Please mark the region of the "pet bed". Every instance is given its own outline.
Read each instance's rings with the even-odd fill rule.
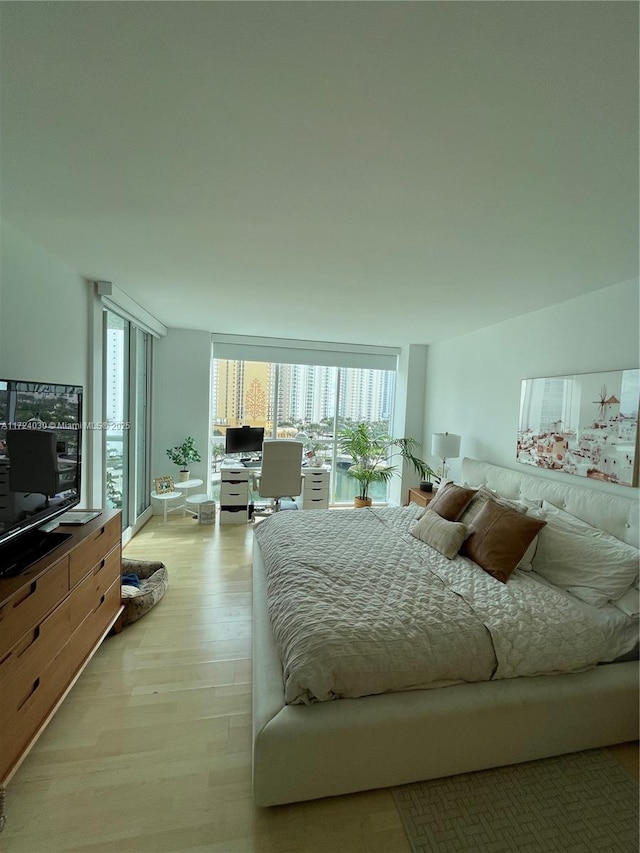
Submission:
[[[163,596],[168,586],[168,572],[164,563],[157,561],[145,561],[126,559],[122,559],[122,578],[134,574],[139,578],[140,584],[139,588],[129,585],[123,584],[122,602],[124,606],[124,611],[122,615],[122,627],[135,622],[152,609]]]

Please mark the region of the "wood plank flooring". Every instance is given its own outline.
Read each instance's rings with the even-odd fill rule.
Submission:
[[[251,572],[252,526],[203,526],[188,518],[170,517],[166,526],[155,516],[126,548],[128,558],[160,559],[169,567],[170,587],[161,602],[138,622],[106,640],[7,789],[7,825],[0,838],[1,853],[183,853],[408,853],[410,849],[389,789],[267,809],[256,808],[251,797]],[[637,778],[637,744],[612,750]]]
[[[7,826],[0,836],[1,853],[56,853],[63,850],[91,853],[303,853],[342,851],[346,853],[406,853],[410,850],[389,790],[266,809],[254,806],[251,796],[251,560],[253,526],[199,526],[192,518],[170,517],[166,525],[155,516],[125,549],[127,558],[160,559],[168,566],[170,585],[162,601],[144,617],[104,643],[8,787],[6,800]]]

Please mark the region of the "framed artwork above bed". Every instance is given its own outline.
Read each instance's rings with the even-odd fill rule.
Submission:
[[[528,379],[522,381],[516,458],[521,463],[628,486],[638,486],[638,420],[640,393],[640,369],[623,370]]]

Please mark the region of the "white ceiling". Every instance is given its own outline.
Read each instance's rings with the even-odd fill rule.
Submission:
[[[168,325],[233,333],[380,344],[425,343],[481,327],[638,276],[638,3],[608,2],[360,2],[2,2],[2,216],[87,278],[110,280]]]

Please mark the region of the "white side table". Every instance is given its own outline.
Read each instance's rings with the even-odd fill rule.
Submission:
[[[200,506],[211,503],[213,507],[213,516],[215,519],[215,501],[212,501],[207,494],[201,493],[203,494],[198,494],[192,495],[186,498],[186,512],[188,512],[199,521],[201,520]]]
[[[184,514],[184,503],[182,503],[178,506],[168,508],[168,502],[177,498],[184,498],[183,494],[179,491],[160,493],[153,491],[151,493],[151,498],[161,501],[163,504],[163,523],[167,524],[167,516],[168,512],[172,512],[182,508]]]
[[[183,506],[183,515],[186,515],[187,509],[187,503],[189,491],[191,489],[199,487],[203,484],[203,479],[193,478],[185,481],[177,482],[174,483],[174,489],[184,493],[185,498],[185,502]]]

